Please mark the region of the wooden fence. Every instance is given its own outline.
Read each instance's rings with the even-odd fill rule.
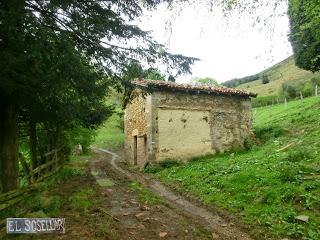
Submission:
[[[44,155],[46,162],[46,163],[39,166],[31,171],[30,172],[27,176],[28,179],[30,184],[37,182],[39,182],[50,176],[58,171],[60,167],[58,157],[58,151],[60,150],[54,150],[50,152],[49,152]]]
[[[29,182],[29,186],[25,188],[21,189],[13,190],[9,192],[1,194],[0,197],[0,212],[16,204],[24,199],[28,195],[32,192],[37,189],[38,183],[57,172],[61,166],[59,163],[58,154],[59,150],[54,150],[49,152],[44,155],[46,163],[41,165],[34,169],[30,171],[26,169],[26,164],[22,158],[21,162],[26,173],[26,176]],[[0,222],[0,226],[4,223]]]

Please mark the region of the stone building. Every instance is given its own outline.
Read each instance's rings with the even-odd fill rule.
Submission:
[[[142,80],[134,80],[132,83],[135,87],[132,93],[131,100],[127,105],[125,111],[125,143],[126,158],[131,164],[142,166],[148,162],[157,161],[168,159],[186,160],[196,156],[224,152],[235,148],[239,148],[243,147],[245,139],[249,137],[252,133],[251,128],[252,124],[251,107],[251,102],[250,97],[255,97],[256,95],[252,93],[248,93],[241,90],[203,85],[180,84],[162,81]]]

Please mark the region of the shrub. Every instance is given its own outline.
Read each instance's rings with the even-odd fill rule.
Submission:
[[[262,80],[262,84],[266,84],[270,82],[269,77],[267,75],[263,75]]]
[[[292,165],[286,165],[281,167],[280,166],[279,175],[279,179],[283,182],[293,182],[297,180],[298,180],[299,174],[298,176],[299,171],[297,167]]]
[[[313,92],[313,87],[311,82],[308,82],[304,84],[302,92],[304,97],[312,96],[314,91]]]
[[[84,176],[85,174],[84,170],[76,168],[67,167],[65,166],[60,169],[56,176],[56,178],[58,182],[67,180],[68,179],[74,177],[80,176]]]
[[[251,150],[252,150],[253,147],[259,143],[255,137],[254,136],[250,136],[250,137],[245,138],[244,143],[244,149],[248,151]]]
[[[161,167],[157,166],[147,165],[143,170],[144,173],[156,173],[161,171],[162,170]]]
[[[284,102],[284,99],[285,98],[274,95],[270,95],[266,96],[259,96],[256,98],[252,99],[252,106],[254,107],[258,107],[270,105],[275,104],[279,102]]]
[[[306,160],[306,159],[310,158],[310,154],[307,150],[303,149],[299,149],[297,150],[293,150],[289,151],[287,157],[286,155],[286,160],[290,161],[291,162],[298,162],[302,160]]]
[[[177,160],[173,160],[170,159],[166,160],[159,162],[159,165],[163,168],[169,168],[180,165],[180,164]]]
[[[285,130],[278,126],[274,125],[275,126],[270,126],[262,128],[257,128],[255,129],[255,133],[256,137],[264,142],[265,142],[273,138],[276,138],[282,136],[285,132]]]
[[[295,83],[287,82],[282,84],[282,92],[285,97],[289,99],[294,99],[301,94],[299,93],[302,92],[303,92],[303,88],[304,86],[302,82]]]

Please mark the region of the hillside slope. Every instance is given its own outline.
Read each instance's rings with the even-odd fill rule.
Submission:
[[[308,81],[313,77],[313,73],[299,68],[295,65],[293,55],[283,61],[259,73],[260,77],[259,79],[251,82],[242,84],[236,87],[237,88],[245,90],[256,93],[258,93],[259,96],[276,95],[278,94],[281,88],[283,83],[288,82],[300,82],[304,83]],[[267,75],[270,81],[270,82],[266,84],[262,84],[262,79],[263,74]]]
[[[320,150],[320,97],[311,97],[303,100],[289,102],[286,108],[284,104],[254,109],[254,125],[257,136],[262,144],[254,146],[249,143],[246,151],[199,158],[184,164],[169,168],[158,170],[157,176],[177,190],[198,198],[206,204],[211,204],[237,214],[242,221],[252,225],[252,234],[258,239],[320,239]]]

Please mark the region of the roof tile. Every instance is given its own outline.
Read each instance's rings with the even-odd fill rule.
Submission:
[[[181,91],[193,93],[202,93],[224,95],[244,96],[247,97],[255,97],[258,95],[257,94],[236,89],[232,88],[220,87],[209,85],[200,85],[186,84],[169,82],[156,80],[138,79],[136,79],[132,81],[132,85],[148,88],[170,91]]]

